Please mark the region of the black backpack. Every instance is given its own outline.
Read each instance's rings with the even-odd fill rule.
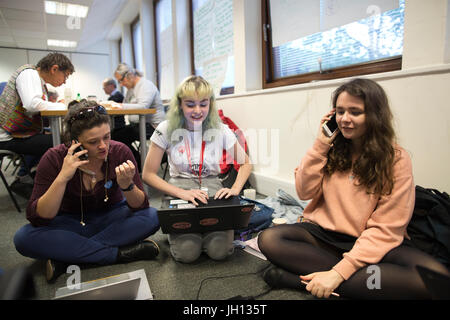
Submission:
[[[448,268],[450,268],[450,196],[445,192],[442,193],[435,189],[424,188],[416,185],[416,198],[414,211],[410,222],[407,228],[408,235],[410,236],[413,246],[418,248],[434,257]]]

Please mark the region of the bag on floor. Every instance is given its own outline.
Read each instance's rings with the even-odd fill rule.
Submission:
[[[415,208],[410,222],[407,228],[408,233],[414,246],[431,255],[449,268],[450,266],[450,196],[445,192],[440,192],[436,189],[424,188],[417,185],[416,190]]]
[[[271,225],[272,221],[272,216],[274,209],[267,206],[257,201],[242,197],[240,197],[242,203],[254,203],[255,206],[252,211],[248,226],[246,228],[235,230],[235,234],[239,237],[241,241],[244,241],[251,238],[260,231],[267,228]]]

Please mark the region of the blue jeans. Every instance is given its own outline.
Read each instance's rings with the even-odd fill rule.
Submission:
[[[124,200],[114,206],[110,211],[102,213],[85,213],[85,226],[80,225],[80,215],[60,212],[47,226],[34,227],[30,223],[22,227],[14,235],[14,243],[18,252],[27,257],[38,259],[51,259],[62,262],[71,263],[90,263],[103,265],[116,263],[118,253],[118,247],[138,242],[155,233],[160,228],[156,209],[151,207],[134,212],[129,209]]]

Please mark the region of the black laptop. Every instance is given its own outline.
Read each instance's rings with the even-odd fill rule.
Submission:
[[[433,300],[450,300],[450,278],[446,275],[442,274],[421,266],[415,266],[420,275],[428,291],[431,295]]]
[[[254,205],[255,204],[243,201],[242,204],[239,196],[233,196],[227,199],[215,199],[212,197],[208,199],[208,203],[204,204],[198,201],[199,205],[195,206],[191,203],[183,200],[170,198],[164,199],[160,210],[158,210],[158,216],[162,232],[167,234],[174,233],[201,233],[213,231],[229,230],[241,229],[247,227]]]

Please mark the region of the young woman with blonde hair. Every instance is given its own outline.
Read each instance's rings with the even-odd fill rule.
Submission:
[[[199,202],[207,203],[208,197],[225,198],[239,194],[250,174],[252,167],[247,156],[231,130],[222,123],[218,115],[213,89],[209,83],[200,76],[189,76],[179,85],[171,102],[167,119],[158,126],[151,138],[151,143],[144,167],[143,174],[143,179],[146,183],[168,195],[189,201],[195,205]],[[196,260],[204,250],[212,259],[221,260],[232,254],[234,235],[233,230],[228,230],[201,234],[169,234],[170,251],[175,260],[188,263]],[[231,188],[223,188],[218,176],[222,159],[223,150],[227,150],[229,154],[233,154],[242,164],[235,182]],[[157,174],[164,152],[167,152],[171,179],[167,182],[161,178]]]

